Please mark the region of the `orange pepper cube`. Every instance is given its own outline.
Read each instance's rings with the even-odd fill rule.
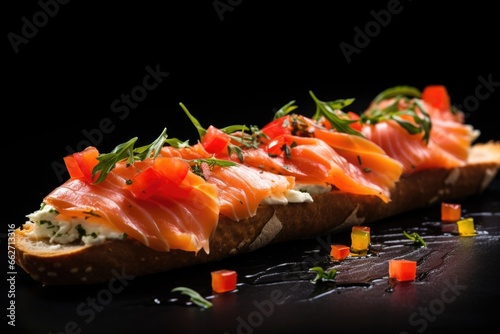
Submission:
[[[352,227],[351,238],[351,251],[357,253],[365,251],[367,251],[370,243],[370,227],[368,226],[354,226]]]
[[[411,281],[415,280],[416,274],[416,261],[407,260],[401,259],[394,259],[389,261],[389,278],[393,278],[397,280],[402,282],[407,281]]]
[[[212,289],[214,292],[221,293],[228,292],[236,289],[237,279],[237,275],[236,271],[225,269],[220,269],[222,270],[211,271],[212,283]]]
[[[335,260],[342,260],[346,258],[350,253],[350,249],[348,246],[340,244],[333,244],[331,245],[331,249],[330,256]]]
[[[455,222],[461,219],[461,206],[460,204],[448,203],[443,203],[445,202],[441,203],[441,220],[444,222]]]
[[[472,236],[476,235],[473,218],[469,217],[469,218],[462,219],[457,221],[458,231],[459,234],[463,236]]]

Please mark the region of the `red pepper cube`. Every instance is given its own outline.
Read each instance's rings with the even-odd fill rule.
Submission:
[[[441,220],[444,222],[455,222],[461,219],[461,206],[460,204],[450,203],[443,203],[445,202],[441,203]]]
[[[367,251],[370,243],[370,226],[353,226],[351,234],[351,251],[355,253],[362,253]]]
[[[415,280],[416,276],[416,265],[417,265],[416,261],[407,260],[401,259],[394,259],[389,261],[389,278],[394,278],[398,281],[404,282],[405,281],[411,281]]]
[[[350,253],[350,249],[348,246],[340,244],[333,244],[331,245],[331,249],[330,256],[335,260],[342,260],[346,258]]]
[[[220,269],[222,270],[211,271],[212,283],[212,289],[214,292],[221,293],[228,292],[236,289],[237,279],[237,275],[236,271],[224,269]]]

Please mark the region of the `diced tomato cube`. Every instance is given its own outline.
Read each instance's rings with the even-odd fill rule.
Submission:
[[[442,85],[429,85],[424,88],[422,92],[422,99],[427,103],[428,103],[441,111],[446,111],[450,109],[450,99],[447,88]]]
[[[237,279],[237,275],[236,271],[232,270],[224,269],[220,269],[222,270],[211,271],[212,283],[212,289],[214,292],[221,293],[232,291],[236,289]]]
[[[451,203],[447,203],[443,202],[441,205],[441,220],[444,222],[454,222],[458,221],[461,217],[461,205],[459,204]]]
[[[394,259],[389,261],[389,278],[393,278],[400,282],[407,281],[411,281],[415,280],[416,276],[416,261],[401,259]]]
[[[335,260],[342,260],[346,258],[350,253],[350,249],[348,246],[340,244],[333,244],[331,245],[331,249],[330,256]]]

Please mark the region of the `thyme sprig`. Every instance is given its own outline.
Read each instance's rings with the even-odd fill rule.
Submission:
[[[190,168],[192,172],[205,179],[205,177],[202,165],[205,164],[209,169],[213,169],[215,166],[226,167],[235,166],[237,165],[234,161],[218,159],[211,157],[212,158],[199,159],[185,160],[190,164]]]

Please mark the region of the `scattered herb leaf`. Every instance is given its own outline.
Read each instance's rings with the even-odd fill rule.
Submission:
[[[199,293],[192,289],[185,287],[177,287],[173,289],[172,288],[171,292],[179,292],[190,297],[190,300],[195,304],[203,308],[208,309],[206,308],[210,308],[214,305],[211,302],[202,297]]]
[[[409,233],[405,231],[403,231],[403,234],[409,239],[413,241],[417,244],[423,246],[421,247],[426,247],[426,243],[423,239],[417,232]]]
[[[319,281],[325,281],[325,280],[329,281],[334,280],[335,276],[336,276],[337,272],[335,268],[329,269],[331,270],[326,271],[321,267],[313,267],[308,270],[316,272],[316,277],[311,282],[315,283]]]

